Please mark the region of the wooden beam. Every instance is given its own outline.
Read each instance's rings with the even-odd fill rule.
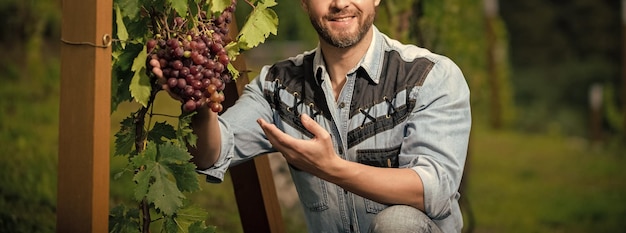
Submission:
[[[229,169],[232,181],[241,222],[244,232],[249,233],[285,233],[284,225],[272,173],[267,155],[262,155]],[[228,83],[225,90],[225,101],[222,103],[225,109],[233,105],[242,93],[245,85],[248,84],[249,77],[246,71],[245,56],[241,55],[232,63],[238,70],[243,71],[237,81]],[[238,29],[234,21],[230,25],[230,30],[231,36],[238,35]]]
[[[272,173],[270,167],[268,155],[260,155],[251,160],[231,168],[230,171],[236,197],[238,209],[244,232],[249,233],[269,232],[274,233],[285,233],[284,225]]]
[[[61,69],[58,168],[57,219],[57,232],[108,232],[109,196],[109,172],[110,138],[111,48],[107,46],[108,42],[106,35],[110,35],[112,30],[112,0],[62,0],[62,26]]]

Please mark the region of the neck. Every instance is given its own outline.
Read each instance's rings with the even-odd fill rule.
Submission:
[[[363,39],[353,46],[345,48],[339,48],[331,45],[320,39],[320,47],[325,61],[326,67],[329,73],[334,88],[341,86],[345,83],[345,79],[348,71],[357,65],[367,51],[372,40],[373,36],[373,31],[371,28]]]

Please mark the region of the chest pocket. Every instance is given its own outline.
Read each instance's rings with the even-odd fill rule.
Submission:
[[[392,148],[374,149],[364,149],[356,151],[357,155],[357,161],[362,164],[378,167],[399,168],[399,162],[398,157],[400,150],[400,145]]]

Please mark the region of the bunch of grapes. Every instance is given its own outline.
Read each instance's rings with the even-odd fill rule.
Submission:
[[[189,28],[186,20],[181,17],[174,17],[171,27],[162,27],[155,37],[147,41],[148,63],[149,70],[155,75],[165,79],[170,91],[183,99],[183,110],[189,112],[196,110],[204,104],[208,105],[213,112],[221,112],[223,108],[222,103],[224,99],[223,91],[226,84],[232,80],[232,76],[227,67],[230,61],[225,46],[233,40],[228,37],[229,27],[234,13],[236,0],[232,0],[231,5],[220,14],[209,16],[204,12],[198,13],[198,20],[194,22],[197,26]]]

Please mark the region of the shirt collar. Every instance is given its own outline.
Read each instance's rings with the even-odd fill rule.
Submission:
[[[384,56],[384,39],[379,31],[376,26],[372,25],[373,31],[373,37],[369,47],[367,51],[364,56],[354,69],[353,69],[348,73],[350,74],[360,69],[366,72],[363,72],[368,79],[374,83],[378,84],[380,75],[382,68],[382,64]],[[322,75],[326,73],[325,64],[319,44],[315,50],[314,61],[314,70],[317,84],[320,84],[328,75]]]

